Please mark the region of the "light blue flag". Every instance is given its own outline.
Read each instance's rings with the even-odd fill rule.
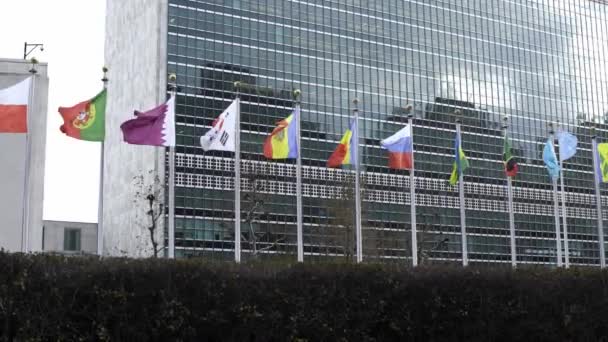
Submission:
[[[559,148],[560,158],[562,161],[570,158],[575,155],[577,148],[577,138],[573,135],[568,132],[564,131],[557,132],[557,137],[559,144]]]
[[[551,140],[553,139],[548,139],[545,145],[543,152],[543,160],[547,168],[549,174],[552,179],[557,179],[559,176],[560,169],[555,152],[553,143]]]

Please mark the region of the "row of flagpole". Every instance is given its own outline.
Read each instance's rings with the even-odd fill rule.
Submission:
[[[356,262],[363,262],[363,253],[361,219],[360,157],[359,148],[359,115],[358,100],[354,99],[352,112],[354,124],[350,126],[356,128],[352,131],[353,149],[354,155],[349,158],[354,161],[355,181],[355,224]],[[466,228],[466,212],[464,182],[464,170],[469,166],[462,150],[461,125],[460,120],[456,120],[455,168],[458,182],[461,235],[462,261],[463,266],[468,266],[468,246]],[[240,197],[240,161],[240,92],[241,82],[235,82],[236,94],[235,100],[236,104],[235,153],[235,262],[241,262]],[[297,143],[296,178],[297,220],[297,261],[302,262],[304,258],[303,245],[302,189],[301,134],[301,121],[299,95],[299,89],[296,95],[294,91],[296,117]],[[418,255],[416,219],[415,173],[414,160],[412,157],[410,169],[410,204],[412,265],[417,266],[419,262]],[[507,191],[509,222],[511,263],[514,268],[517,264],[516,241],[513,201],[513,194],[512,177],[507,175]],[[557,187],[557,177],[553,177],[554,211],[556,230],[556,243],[557,265],[562,266],[563,262],[561,246],[561,237],[559,217],[559,205]],[[561,179],[561,193],[564,234],[565,266],[569,268],[568,238],[566,224],[565,190],[562,176]],[[601,208],[598,181],[596,187],[598,203],[598,230],[600,249],[600,263],[603,268],[605,264],[601,216]],[[410,129],[410,138],[413,139],[413,117],[410,113],[408,117],[408,125]],[[174,163],[170,161],[170,180],[174,175]],[[504,138],[508,137],[508,127],[505,117]],[[169,245],[174,247],[173,234],[169,234]],[[564,158],[560,152],[560,170],[563,170],[563,164]],[[554,137],[554,132],[550,131],[550,142]],[[174,186],[171,179],[169,189]],[[411,152],[413,156],[414,152],[412,143]],[[594,163],[597,158],[594,153]]]
[[[553,143],[555,136],[553,126],[549,124],[549,137],[543,152],[543,159],[552,178],[556,240],[556,252],[557,266],[570,267],[569,242],[567,224],[566,197],[563,173],[563,162],[575,154],[577,141],[575,136],[563,131],[558,132],[558,139],[560,148],[559,163],[556,159]],[[363,259],[361,216],[360,160],[359,143],[359,101],[354,99],[352,112],[353,118],[349,129],[351,136],[345,135],[341,142],[342,154],[336,149],[330,158],[334,164],[329,166],[354,164],[355,182],[355,217],[356,261],[360,263]],[[301,116],[300,91],[295,89],[293,118],[296,129],[295,141],[296,169],[297,227],[297,260],[301,263],[304,259],[303,225],[301,135]],[[597,216],[597,229],[601,268],[606,266],[605,258],[600,183],[608,181],[608,143],[601,144],[602,153],[597,152],[600,148],[593,129],[592,146]],[[463,178],[468,162],[462,148],[461,127],[460,121],[456,119],[455,158],[454,168],[450,183],[458,183],[461,233],[462,262],[464,266],[468,265],[468,247],[466,229],[466,213],[464,183]],[[240,92],[243,82],[235,82],[235,120],[234,131],[235,175],[234,183],[235,197],[235,238],[234,245],[235,261],[241,262],[241,229],[240,200],[241,180],[240,135]],[[175,257],[175,142],[165,145],[143,141],[130,141],[127,137],[126,129],[121,126],[126,142],[143,145],[168,146],[168,219],[167,256],[171,258]],[[410,202],[412,263],[415,267],[419,263],[417,241],[415,176],[413,140],[413,116],[409,113],[408,118],[407,133],[403,133],[401,137],[410,143],[402,152],[407,150],[411,158],[397,169],[408,169],[410,178]],[[506,153],[511,154],[509,144],[507,149],[508,126],[506,117],[503,135],[505,140],[505,172],[507,172],[507,191],[509,222],[511,255],[511,263],[514,268],[517,264],[516,241],[513,200],[512,177],[517,171],[510,176],[507,171],[508,160]],[[23,205],[22,250],[27,253],[29,240],[29,152],[31,148],[28,133],[26,137],[26,150]],[[104,147],[103,138],[91,138],[90,141],[101,141],[100,172],[97,247],[98,254],[103,254],[103,191]],[[33,60],[30,72],[32,76],[29,85],[28,108],[33,108],[37,61]],[[563,256],[560,223],[560,214],[557,178],[560,178],[561,196],[561,209],[563,232]],[[172,100],[177,91],[175,74],[170,74],[169,79]],[[382,147],[392,152],[387,141],[402,133],[403,129],[381,142]],[[102,81],[105,92],[108,82],[107,73],[108,69],[104,67]],[[292,123],[286,119],[281,129],[275,130],[268,139]],[[62,110],[69,111],[83,103],[71,108],[60,108],[60,112],[67,124],[66,114]],[[169,110],[175,116],[174,99]],[[293,158],[290,155],[271,159]],[[62,125],[62,131],[72,137],[73,132],[65,132]],[[606,163],[606,173],[602,166]],[[406,109],[412,110],[411,104]],[[105,112],[105,98],[103,104]]]

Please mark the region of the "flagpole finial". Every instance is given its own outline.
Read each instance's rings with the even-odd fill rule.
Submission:
[[[456,109],[454,112],[454,114],[455,116],[460,116],[462,112],[461,111],[460,109]],[[458,117],[457,117],[455,121],[456,124],[460,124],[461,122],[460,118]]]
[[[508,124],[509,118],[506,114],[503,118],[503,124],[502,128],[505,129],[509,128],[508,127]]]
[[[32,57],[30,61],[31,63],[31,69],[28,71],[32,74],[36,74],[37,72],[37,71],[36,67],[39,62],[38,61],[35,57],[33,59]]]
[[[105,66],[103,66],[102,69],[103,75],[101,80],[104,84],[104,87],[108,81],[107,72],[110,70]]]
[[[549,132],[549,134],[554,134],[554,128],[553,123],[549,122],[547,125]]]
[[[352,103],[354,106],[353,112],[354,111],[358,112],[359,110],[358,106],[359,102],[359,99],[358,98],[354,98],[352,101]]]
[[[293,92],[293,96],[295,101],[299,101],[299,99],[301,95],[301,90],[299,89],[294,89]]]
[[[410,118],[414,116],[412,113],[412,109],[414,109],[414,105],[413,107],[411,103],[408,103],[403,109],[407,115],[408,118]]]
[[[239,89],[240,90],[242,83],[241,81],[235,81],[234,83],[234,87],[238,93]]]
[[[412,104],[408,104],[404,107],[403,108],[406,113],[407,113],[407,117],[410,118],[414,117],[413,116],[412,109],[413,109],[413,105]]]
[[[592,124],[590,128],[590,130],[591,138],[594,139],[596,138],[596,128],[595,124]]]
[[[177,91],[177,87],[176,80],[177,78],[175,73],[170,73],[168,76],[168,90],[175,92]]]

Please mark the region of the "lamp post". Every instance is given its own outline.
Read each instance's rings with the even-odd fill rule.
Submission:
[[[39,43],[31,43],[24,42],[24,48],[23,55],[23,59],[26,60],[28,55],[32,53],[36,48],[40,48],[41,53],[42,52],[44,51],[44,47],[43,44]]]

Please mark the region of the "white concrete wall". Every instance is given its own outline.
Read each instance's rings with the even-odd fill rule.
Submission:
[[[43,250],[51,252],[64,252],[64,233],[65,229],[69,229],[76,228],[81,230],[81,252],[92,254],[95,254],[97,250],[97,224],[95,223],[72,222],[60,221],[44,221],[44,239]]]
[[[164,181],[164,148],[129,145],[123,142],[120,124],[133,116],[134,109],[144,110],[151,109],[166,99],[166,72],[167,0],[107,0],[105,54],[105,63],[109,70],[106,136],[104,155],[103,222],[101,227],[104,247],[104,255],[150,256],[152,252],[149,234],[145,228],[149,222],[145,214],[146,204],[142,196],[137,199],[134,178],[143,174],[147,184],[157,175]],[[163,221],[161,217],[156,239],[163,245]]]
[[[22,251],[22,227],[26,147],[26,135],[0,133],[0,248],[11,251]],[[28,110],[28,136],[31,144],[29,182],[29,222],[28,251],[42,251],[42,222],[44,187],[44,179],[48,93],[49,80],[47,76],[47,63],[42,63],[37,66],[38,71],[35,82],[32,106]],[[0,89],[13,85],[30,76],[31,64],[22,60],[0,59]]]

